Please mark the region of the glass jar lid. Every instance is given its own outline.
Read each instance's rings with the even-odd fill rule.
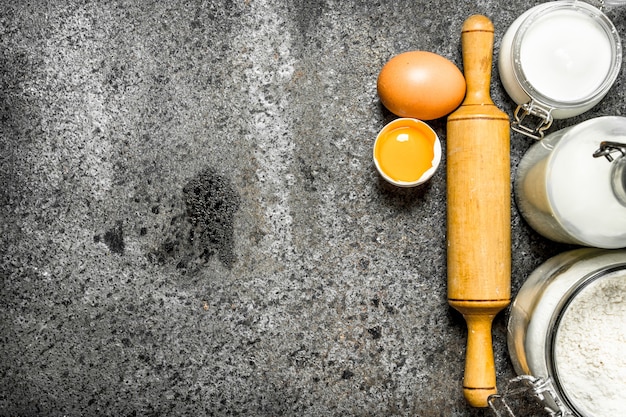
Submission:
[[[580,107],[605,95],[617,78],[621,64],[621,41],[614,26],[607,16],[598,9],[584,2],[573,0],[554,1],[538,9],[524,20],[514,37],[512,51],[514,74],[523,90],[533,99],[551,108],[559,108],[563,109]]]

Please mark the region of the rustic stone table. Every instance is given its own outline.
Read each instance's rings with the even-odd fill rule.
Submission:
[[[394,55],[414,48],[437,52],[462,67],[460,45],[461,23],[472,13],[486,14],[495,24],[495,57],[504,31],[515,18],[537,2],[485,1],[197,1],[154,2],[132,1],[3,1],[0,5],[0,137],[1,157],[0,415],[82,416],[86,415],[345,416],[488,416],[490,411],[467,407],[461,391],[466,335],[465,321],[446,304],[445,161],[430,182],[416,189],[397,189],[382,182],[370,159],[376,131],[394,117],[381,106],[376,93],[376,77],[383,64]],[[570,247],[544,240],[520,218],[513,199],[513,296],[535,266]],[[600,115],[626,114],[624,72],[602,103],[582,116],[555,124],[554,130]],[[514,374],[506,350],[506,310],[495,319],[493,332],[498,382],[502,387]],[[491,91],[496,104],[510,115],[514,109],[494,68]],[[531,140],[512,133],[512,176]],[[626,34],[626,11],[608,12],[622,35]],[[429,122],[446,145],[445,118]]]

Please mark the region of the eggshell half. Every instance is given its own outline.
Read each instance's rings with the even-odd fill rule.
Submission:
[[[378,93],[382,103],[391,112],[401,117],[417,118],[423,120],[432,120],[445,116],[453,111],[460,105],[464,98],[466,90],[466,83],[463,75],[456,65],[449,60],[437,54],[426,51],[411,51],[397,55],[387,62],[381,70],[377,82]]]

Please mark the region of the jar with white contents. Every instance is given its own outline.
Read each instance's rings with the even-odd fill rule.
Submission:
[[[554,119],[563,119],[576,116],[592,108],[606,95],[618,76],[622,59],[621,39],[610,19],[599,9],[585,2],[574,0],[562,0],[543,3],[530,9],[516,19],[507,30],[502,39],[498,61],[500,77],[508,94],[518,105],[511,125],[514,130],[536,139],[542,138]],[[625,0],[612,0],[614,4],[626,4]]]
[[[626,117],[616,116],[606,116],[591,119],[576,125],[551,133],[541,140],[534,143],[525,154],[519,164],[514,184],[515,200],[522,216],[532,228],[545,237],[558,242],[609,249],[626,248]]]
[[[609,250],[594,248],[586,248],[566,252],[551,258],[535,270],[523,285],[511,306],[508,328],[508,346],[512,362],[526,391],[538,398],[551,416],[608,417],[623,415],[626,405],[626,250]],[[504,394],[490,398],[490,405],[498,416],[515,416],[508,404],[506,389]]]

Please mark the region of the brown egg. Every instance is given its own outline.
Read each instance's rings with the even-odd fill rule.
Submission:
[[[395,56],[384,65],[378,77],[377,86],[379,96],[384,106],[390,111],[398,116],[429,120],[440,118],[450,113],[460,105],[465,95],[466,89],[466,83],[462,73],[451,61],[435,53],[424,51],[410,51]]]

